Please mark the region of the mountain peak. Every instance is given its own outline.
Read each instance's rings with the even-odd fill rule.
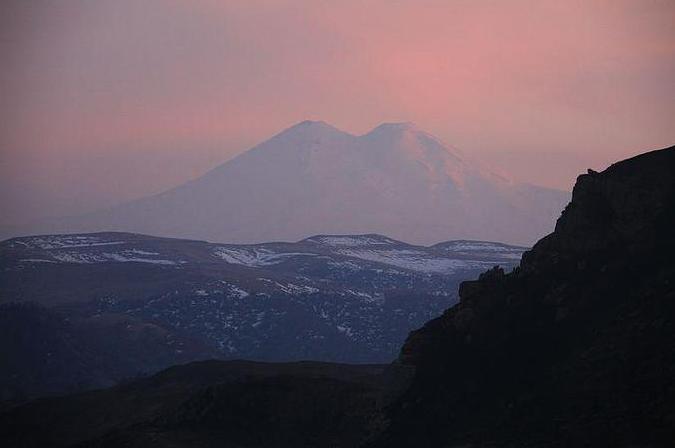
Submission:
[[[369,132],[370,134],[388,132],[386,133],[395,132],[422,132],[416,124],[408,121],[409,122],[388,122],[382,123],[374,128]]]
[[[175,237],[244,243],[267,241],[296,241],[312,234],[379,233],[416,244],[429,244],[450,239],[475,239],[531,244],[534,238],[551,231],[560,209],[569,201],[569,194],[552,191],[532,193],[533,189],[505,182],[473,162],[461,157],[453,148],[411,123],[383,123],[367,134],[357,136],[342,131],[322,121],[307,120],[296,124],[197,179],[155,196],[145,198],[81,218],[67,219],[69,231],[121,230]],[[51,230],[66,228],[59,221]]]
[[[302,132],[311,131],[337,131],[342,133],[342,131],[330,124],[324,121],[320,120],[304,120],[290,127],[285,131],[304,131]]]
[[[274,137],[278,137],[282,136],[286,138],[301,139],[311,139],[325,137],[347,136],[351,135],[329,124],[324,121],[304,120],[282,131]]]
[[[329,125],[329,124],[322,120],[305,120],[300,122],[293,126],[291,127],[301,127],[305,128],[310,127],[325,127],[327,126],[333,128],[333,126]]]

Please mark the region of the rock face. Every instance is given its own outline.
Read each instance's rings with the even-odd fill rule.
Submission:
[[[402,399],[389,409],[392,423],[380,446],[665,446],[670,446],[675,438],[675,234],[675,148],[667,148],[617,163],[601,173],[590,172],[579,177],[573,192],[573,198],[558,221],[555,232],[538,242],[531,251],[525,253],[520,267],[507,275],[498,267],[481,275],[479,279],[461,284],[460,303],[410,335],[401,352],[398,364],[416,368],[411,386]]]

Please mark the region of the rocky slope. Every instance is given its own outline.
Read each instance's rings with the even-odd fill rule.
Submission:
[[[308,359],[345,362],[391,362],[408,333],[455,302],[457,284],[496,264],[515,266],[525,248],[485,242],[453,241],[429,247],[415,246],[378,235],[320,235],[294,243],[272,243],[256,245],[233,245],[160,238],[134,234],[106,233],[25,237],[0,242],[0,354],[6,364],[0,370],[0,401],[112,385],[121,379],[151,373],[174,364],[208,358],[283,361]]]
[[[555,232],[540,241],[523,258],[520,268],[507,275],[500,269],[489,270],[476,281],[464,282],[460,289],[460,303],[411,334],[402,350],[398,364],[417,370],[409,391],[390,411],[392,423],[380,446],[446,446],[671,446],[675,436],[675,261],[675,147],[649,153],[615,164],[602,173],[590,172],[578,178],[572,200],[557,223]]]

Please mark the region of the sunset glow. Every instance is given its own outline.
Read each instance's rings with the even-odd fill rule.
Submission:
[[[295,122],[318,118],[357,135],[384,121],[412,121],[471,156],[520,181],[569,190],[577,173],[589,167],[600,169],[613,160],[675,142],[675,32],[675,3],[668,1],[368,1],[126,1],[3,2],[0,50],[4,62],[0,82],[4,106],[0,122],[2,224],[87,211],[163,190],[202,173]]]

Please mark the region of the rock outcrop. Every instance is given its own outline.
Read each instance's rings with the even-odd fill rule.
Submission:
[[[670,446],[675,437],[675,234],[675,146],[619,162],[601,173],[592,172],[579,176],[571,201],[558,220],[555,231],[543,239],[524,255],[520,267],[507,275],[498,267],[481,275],[478,280],[462,283],[459,304],[411,334],[404,346],[397,364],[416,369],[410,388],[388,411],[392,423],[380,446]]]

